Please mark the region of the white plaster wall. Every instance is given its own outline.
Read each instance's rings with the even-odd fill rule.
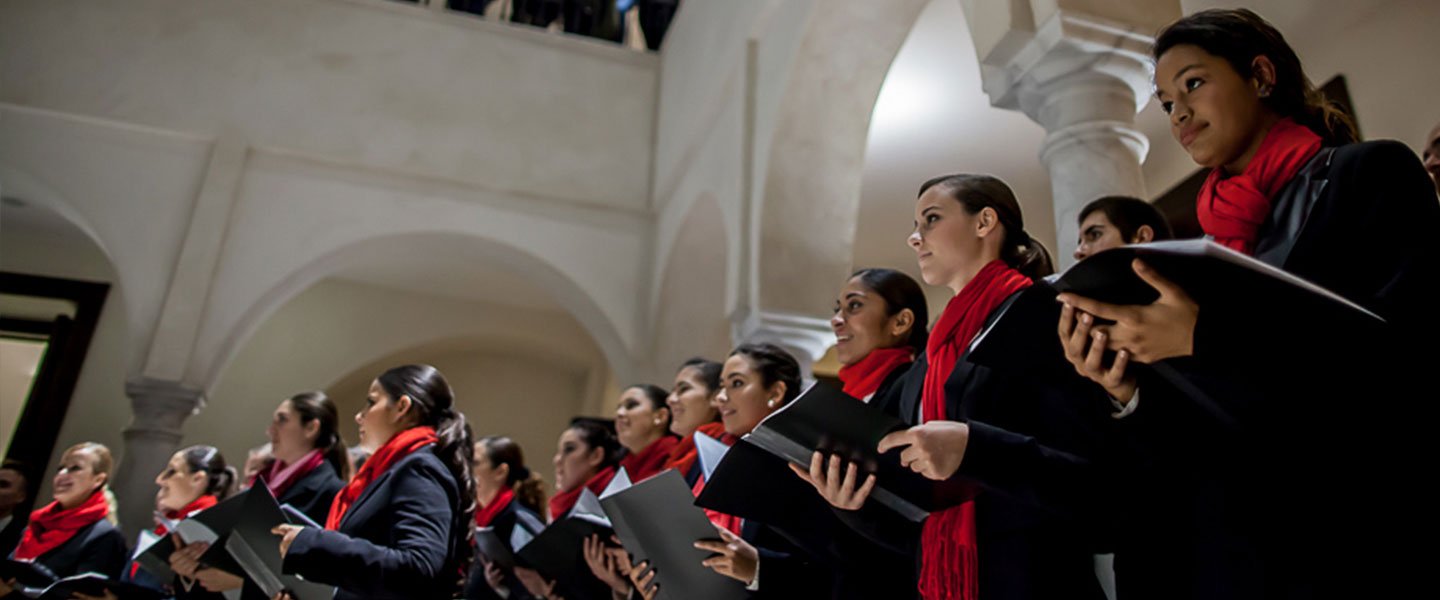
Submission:
[[[521,435],[528,441],[554,444],[552,429],[587,406],[603,401],[585,388],[587,373],[609,370],[604,357],[574,318],[559,312],[530,310],[440,297],[329,278],[304,291],[275,312],[246,343],[212,388],[207,408],[187,422],[183,444],[209,443],[221,448],[228,460],[240,460],[248,448],[262,444],[271,413],[281,400],[301,391],[319,389],[334,393],[344,424],[342,431],[350,445],[356,442],[353,418],[370,380],[387,368],[408,362],[433,360],[455,387],[462,409],[477,428]]]
[[[227,130],[254,144],[574,201],[638,208],[647,204],[657,57],[612,45],[381,0],[129,0],[125,2],[18,0],[0,6],[0,101],[214,136]]]

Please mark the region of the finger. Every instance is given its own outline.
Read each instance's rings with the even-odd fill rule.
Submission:
[[[812,453],[809,472],[812,483],[817,482],[823,484],[824,480],[823,466],[824,458],[822,454],[818,451]]]
[[[877,452],[884,453],[893,448],[915,444],[916,438],[913,428],[904,430],[892,432],[884,437],[877,446]]]
[[[1117,352],[1115,360],[1111,367],[1105,374],[1105,385],[1108,387],[1114,387],[1119,385],[1125,379],[1125,370],[1128,364],[1130,355],[1129,351],[1123,349]]]
[[[838,489],[841,483],[841,458],[837,455],[831,455],[827,461],[826,482],[826,497],[833,497],[838,493]]]
[[[701,540],[694,543],[693,546],[697,549],[724,555],[731,552],[725,542],[712,540]]]
[[[1125,313],[1125,307],[1102,302],[1068,293],[1060,295],[1061,302],[1072,305],[1076,310],[1098,317],[1111,320],[1120,320]]]
[[[1075,323],[1074,307],[1069,304],[1062,304],[1058,328],[1058,334],[1063,343],[1069,340]]]
[[[717,525],[713,525],[719,533],[722,540],[727,543],[736,541],[740,538],[733,533],[726,529]]]
[[[1184,290],[1160,274],[1147,264],[1137,258],[1132,261],[1132,268],[1139,277],[1159,292],[1162,300],[1173,298],[1189,298]]]
[[[271,529],[271,533],[275,535],[283,536],[288,533],[289,525],[277,525]]]
[[[1065,341],[1065,348],[1067,355],[1073,360],[1083,360],[1086,349],[1089,344],[1094,320],[1090,314],[1081,312],[1077,316],[1078,323],[1075,327],[1070,338]]]
[[[916,446],[911,446],[902,451],[900,458],[901,464],[913,470],[917,468],[917,464],[923,461],[926,455],[923,450]]]
[[[1103,361],[1104,352],[1106,345],[1107,335],[1102,331],[1096,331],[1092,335],[1094,341],[1090,345],[1089,350],[1085,357],[1084,367],[1085,369],[1085,376],[1094,380],[1103,379],[1105,372]]]
[[[872,474],[867,477],[865,481],[856,493],[852,499],[852,503],[857,509],[864,504],[876,484],[877,477]]]
[[[845,472],[844,478],[839,487],[839,492],[847,501],[854,493],[856,485],[856,480],[858,476],[858,464],[851,462],[848,466]]]

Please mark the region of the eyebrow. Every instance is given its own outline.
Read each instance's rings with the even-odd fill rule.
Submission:
[[[852,297],[860,297],[862,298],[866,295],[862,292],[851,291],[853,292],[848,292],[845,296],[846,300]]]
[[[1190,70],[1203,67],[1204,66],[1198,63],[1194,63],[1182,67],[1172,79],[1172,83],[1179,80],[1184,74]],[[1157,87],[1154,95],[1159,100],[1164,92]]]

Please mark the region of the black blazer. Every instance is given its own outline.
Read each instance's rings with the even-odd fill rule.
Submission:
[[[337,586],[336,598],[450,598],[459,591],[460,557],[466,551],[469,523],[460,523],[462,496],[457,482],[434,452],[434,445],[418,449],[387,469],[369,485],[347,512],[336,531],[305,528],[295,539],[283,561],[286,573],[295,573],[316,582]]]
[[[121,532],[106,520],[103,519],[81,530],[63,544],[38,557],[35,562],[43,565],[60,578],[91,572],[98,573],[112,579],[118,579],[128,561],[127,545]]]
[[[1272,212],[1257,241],[1256,257],[1336,292],[1388,319],[1385,327],[1323,321],[1297,312],[1282,320],[1209,312],[1201,305],[1194,335],[1194,356],[1163,361],[1153,369],[1138,369],[1141,405],[1121,423],[1138,450],[1128,480],[1133,498],[1116,560],[1117,590],[1122,598],[1400,597],[1408,594],[1427,567],[1391,539],[1397,532],[1433,530],[1433,507],[1424,505],[1422,485],[1433,451],[1422,444],[1435,420],[1433,385],[1424,377],[1440,363],[1434,345],[1440,330],[1430,289],[1440,275],[1440,248],[1429,242],[1440,229],[1440,207],[1432,184],[1414,153],[1398,142],[1377,141],[1324,149],[1272,199]],[[1219,416],[1189,399],[1203,395]]]
[[[750,597],[758,599],[826,599],[831,597],[831,576],[817,558],[803,550],[800,546],[773,527],[747,519],[742,525],[741,538],[756,547],[759,557],[759,590],[751,593]]]
[[[508,545],[516,526],[527,532],[532,536],[538,535],[545,527],[543,519],[535,512],[521,504],[516,498],[495,517],[491,525],[498,537]],[[478,558],[472,562],[465,586],[463,597],[469,600],[497,600],[502,597],[490,587],[485,577],[484,565]],[[505,584],[509,591],[508,600],[528,600],[533,598],[513,573],[505,573]],[[516,550],[511,548],[512,553]]]
[[[334,497],[345,485],[329,461],[324,461],[288,488],[282,496],[277,499],[279,503],[289,505],[303,513],[312,520],[323,525],[327,518]]]
[[[1100,388],[1076,376],[1043,380],[1021,370],[1000,370],[972,364],[962,355],[945,384],[948,419],[969,423],[970,435],[964,461],[954,477],[975,483],[982,489],[975,501],[980,588],[987,598],[1105,598],[1095,575],[1093,554],[1112,550],[1113,522],[1103,517],[1110,501],[1106,490],[1112,476],[1107,468],[1114,437],[1108,402]],[[844,516],[847,523],[877,543],[919,559],[920,526],[869,506]],[[928,358],[923,355],[883,400],[883,408],[910,424],[917,424]]]

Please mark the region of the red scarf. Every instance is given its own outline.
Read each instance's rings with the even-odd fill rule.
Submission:
[[[278,460],[272,461],[268,469],[260,475],[274,497],[279,498],[295,484],[324,462],[325,458],[322,452],[317,449],[311,451],[295,463],[287,466]]]
[[[944,384],[990,314],[1010,295],[1031,285],[1031,280],[1000,261],[991,261],[949,301],[932,331],[927,344],[928,369],[923,382],[922,413],[924,422],[947,419]],[[933,514],[922,525],[922,561],[919,590],[924,600],[973,600],[978,597],[978,569],[974,502],[969,502]]]
[[[667,434],[647,446],[640,453],[630,453],[620,460],[620,466],[624,468],[632,482],[638,483],[664,470],[670,459],[671,453],[680,443],[679,437]]]
[[[1253,253],[1259,227],[1264,223],[1271,210],[1271,200],[1321,149],[1322,139],[1309,129],[1286,117],[1273,125],[1243,172],[1227,178],[1221,168],[1213,169],[1202,186],[1197,199],[1198,220],[1203,230],[1220,244],[1248,255]]]
[[[187,518],[194,514],[214,506],[218,503],[218,498],[213,495],[206,494],[199,497],[178,511],[167,511],[163,514],[165,518],[172,521]],[[167,534],[168,530],[163,523],[157,523],[154,533],[158,536],[163,536]]]
[[[515,495],[513,489],[507,487],[501,490],[493,500],[487,505],[475,513],[476,527],[488,527],[495,518],[508,507],[513,500]]]
[[[377,450],[371,457],[366,460],[358,472],[335,497],[326,520],[325,528],[329,530],[337,530],[345,514],[351,506],[361,495],[367,486],[382,474],[392,465],[419,449],[438,441],[433,427],[422,426],[412,428],[399,432]]]
[[[858,362],[842,367],[837,375],[843,384],[843,391],[850,396],[867,401],[869,397],[876,393],[885,380],[896,368],[914,361],[914,353],[910,347],[874,349]]]
[[[671,451],[671,455],[667,466],[676,470],[683,476],[687,476],[698,460],[698,449],[692,435],[681,437]],[[730,445],[734,443],[734,437],[725,432],[723,423],[717,421],[703,424],[698,428],[699,432]],[[728,436],[731,441],[726,441]]]
[[[82,503],[72,509],[63,509],[57,500],[31,513],[29,523],[13,553],[14,560],[32,561],[66,543],[79,531],[107,517],[110,511],[102,487],[94,492]]]
[[[585,484],[567,492],[559,493],[549,501],[552,522],[560,519],[574,507],[585,489],[589,489],[598,496],[606,488],[617,473],[616,467],[612,465],[592,476]]]

